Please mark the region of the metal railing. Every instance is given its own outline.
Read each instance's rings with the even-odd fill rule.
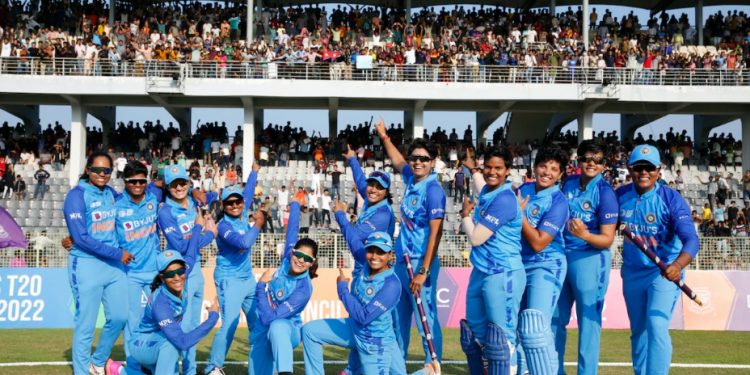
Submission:
[[[750,270],[750,237],[700,237],[700,251],[689,268],[698,270]],[[25,234],[30,241],[29,250],[13,249],[5,249],[0,252],[0,267],[23,264],[29,267],[67,267],[68,253],[61,245],[61,240],[67,233],[50,233],[43,237],[38,231]],[[343,236],[337,233],[322,233],[300,234],[317,240],[319,247],[318,257],[321,268],[352,268],[353,260]],[[278,267],[284,242],[284,234],[262,233],[254,244],[251,259],[254,268]],[[466,235],[443,235],[439,247],[438,256],[443,267],[470,267],[469,257],[470,247]],[[202,267],[215,267],[216,261],[217,247],[215,241],[202,249]],[[617,236],[611,248],[613,252],[612,267],[620,269],[622,263],[622,251],[623,237]],[[162,249],[166,243],[162,237]],[[17,259],[23,257],[22,262]]]
[[[513,83],[538,84],[651,85],[706,86],[742,86],[750,84],[750,71],[743,69],[732,70],[712,69],[676,69],[588,68],[578,67],[462,65],[391,65],[374,63],[370,69],[359,69],[354,65],[344,63],[236,62],[184,62],[157,60],[127,61],[94,60],[62,58],[45,59],[31,58],[0,58],[0,74],[25,75],[99,76],[112,77],[156,77],[181,81],[186,78],[217,79],[283,79],[339,81],[337,80],[460,83]]]

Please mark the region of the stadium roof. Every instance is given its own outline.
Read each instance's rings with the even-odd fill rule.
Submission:
[[[550,6],[550,0],[411,0],[412,9],[428,6],[475,5],[497,6],[516,8],[545,8]],[[614,5],[627,7],[647,9],[654,11],[666,9],[695,8],[697,1],[693,0],[590,0],[588,4],[600,6]],[[342,1],[312,0],[262,0],[264,6],[308,4],[335,3],[342,3]],[[348,0],[346,4],[375,5],[386,5],[392,7],[403,7],[407,0]],[[704,7],[709,6],[744,5],[750,5],[750,0],[703,0]],[[556,0],[556,6],[577,6],[582,4],[582,0]]]

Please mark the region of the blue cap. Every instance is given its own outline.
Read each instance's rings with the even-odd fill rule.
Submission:
[[[156,260],[157,264],[157,267],[160,272],[164,271],[170,264],[176,261],[182,262],[184,265],[185,263],[184,259],[179,252],[172,250],[166,250],[159,253]]]
[[[372,232],[367,238],[364,244],[365,248],[368,248],[372,246],[378,247],[384,251],[389,252],[393,252],[393,242],[391,237],[388,233],[381,231]]]
[[[241,188],[237,185],[233,185],[223,189],[221,195],[221,200],[223,201],[233,195],[238,195],[241,197],[243,196],[243,192]]]
[[[657,148],[651,145],[645,144],[637,145],[633,150],[628,161],[628,165],[632,166],[636,164],[645,162],[657,167],[660,167],[661,163],[659,152]]]
[[[389,189],[390,185],[390,177],[388,173],[381,171],[374,171],[368,176],[367,181],[373,180],[378,182],[383,188],[388,189]]]
[[[165,176],[165,183],[169,185],[174,181],[178,179],[182,179],[190,181],[185,168],[179,165],[174,164],[166,167],[164,174]]]

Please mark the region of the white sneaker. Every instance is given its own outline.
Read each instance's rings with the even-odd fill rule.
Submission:
[[[95,366],[93,363],[90,363],[89,370],[89,375],[105,375],[105,371],[104,367]]]
[[[205,375],[225,375],[225,374],[222,369],[218,367],[214,367],[208,374]]]

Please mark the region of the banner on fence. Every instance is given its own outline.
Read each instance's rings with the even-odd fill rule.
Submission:
[[[74,305],[66,268],[0,268],[0,329],[17,328],[69,328],[73,326]],[[678,301],[671,325],[671,329],[702,330],[727,330],[750,331],[750,271],[687,271],[687,282],[701,297],[705,306],[699,306],[684,296]],[[471,268],[444,268],[440,271],[437,294],[437,304],[439,319],[443,327],[455,328],[466,313],[465,297]],[[302,314],[303,321],[329,318],[344,318],[348,315],[338,298],[336,286],[337,269],[319,269],[317,278],[313,280],[313,296]],[[629,323],[622,293],[622,280],[618,270],[612,270],[603,313],[603,327],[613,329],[628,329]],[[213,300],[216,294],[213,278],[213,268],[203,268],[205,282],[204,305]],[[575,307],[569,327],[577,327]],[[105,320],[101,308],[97,326],[101,326]],[[255,269],[255,275],[258,279],[265,269]],[[240,326],[246,326],[245,317],[240,316]]]

